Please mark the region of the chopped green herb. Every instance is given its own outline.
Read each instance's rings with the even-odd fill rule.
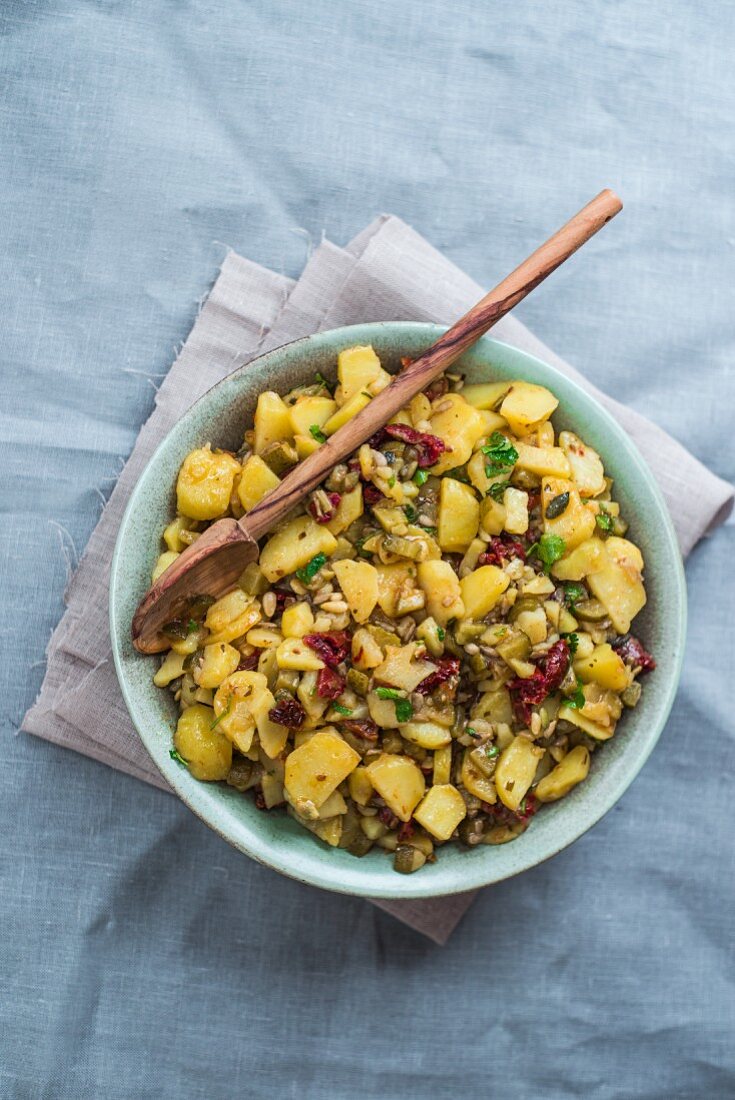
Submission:
[[[581,600],[586,598],[587,594],[585,589],[581,584],[574,582],[564,585],[564,591],[565,603],[570,610],[574,612],[576,603]]]
[[[577,681],[577,685],[574,693],[570,696],[562,700],[561,706],[565,706],[571,709],[580,709],[584,707],[586,701],[582,689],[582,685],[580,681]]]
[[[393,488],[394,487],[396,483],[396,479],[395,475],[391,475],[391,476],[388,480],[387,484],[389,488]]]
[[[446,636],[446,632],[444,628],[438,625],[437,630],[437,635],[439,642],[443,642]]]
[[[403,698],[402,694],[398,689],[379,686],[375,690],[377,696],[382,699],[390,699],[395,700]]]
[[[433,526],[419,525],[423,531],[430,535],[436,535],[437,531],[437,528]]]
[[[500,751],[498,747],[494,745],[490,745],[485,748],[485,755],[491,759],[496,757],[500,755]]]
[[[477,732],[473,727],[467,726],[465,731],[467,735],[473,738],[477,739],[481,738],[481,734]]]
[[[527,557],[532,557],[535,553],[544,566],[544,571],[548,574],[552,565],[563,556],[566,548],[566,544],[560,536],[552,534],[543,534],[538,542],[533,544],[527,552]]]
[[[469,484],[470,480],[464,465],[448,470],[443,476],[445,476],[464,483]]]
[[[570,498],[569,492],[563,492],[552,499],[546,507],[545,514],[548,519],[554,519],[562,515],[568,506]]]
[[[489,488],[486,495],[490,497],[497,502],[501,502],[505,491],[511,484],[508,480],[493,483]]]
[[[396,718],[399,724],[407,722],[412,718],[414,711],[410,700],[406,699],[395,700],[395,708]]]
[[[324,377],[320,372],[316,372],[315,377],[315,381],[322,386],[331,394],[331,389],[330,385]]]
[[[302,583],[308,586],[317,574],[322,568],[326,564],[327,558],[323,552],[318,552],[303,568],[296,570],[296,576]]]
[[[314,439],[320,443],[326,442],[327,438],[321,428],[318,425],[314,424],[310,426],[309,431],[311,435]]]
[[[413,476],[413,480],[416,485],[420,487],[423,486],[428,479],[428,473],[422,469],[418,469]]]
[[[170,749],[169,754],[170,758],[187,767],[189,766],[189,762],[183,758],[179,752],[175,749]]]
[[[353,713],[351,708],[346,707],[341,704],[337,703],[333,703],[331,708],[339,714],[344,716],[348,716]]]
[[[506,468],[514,466],[518,459],[518,453],[509,439],[497,431],[492,433],[488,444],[481,448],[486,457],[485,472],[487,477],[493,477],[504,472]]]
[[[230,696],[227,707],[210,725],[210,730],[214,730],[217,726],[231,711],[233,703],[233,696]]]
[[[603,510],[595,516],[597,526],[602,530],[608,532],[612,531],[614,528],[614,518]]]
[[[187,635],[198,631],[200,627],[200,623],[193,619],[189,619],[187,626]]]
[[[578,648],[579,638],[577,633],[573,632],[561,633],[560,637],[566,640],[570,651],[571,656],[574,656]]]
[[[418,516],[416,509],[412,505],[408,504],[403,506],[403,509],[407,519],[408,519],[409,523],[414,523]]]

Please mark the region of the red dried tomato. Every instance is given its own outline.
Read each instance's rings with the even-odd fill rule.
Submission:
[[[308,510],[317,523],[324,524],[332,520],[341,501],[341,495],[336,492],[330,492],[326,494],[330,503],[330,508],[321,512],[312,498],[309,502]]]
[[[291,697],[284,697],[276,702],[275,706],[269,710],[268,715],[271,720],[290,729],[299,729],[303,724],[306,718],[306,713],[301,703],[297,700]]]
[[[452,657],[444,657],[439,660],[437,669],[420,682],[416,689],[419,694],[426,695],[430,695],[442,684],[459,677],[460,667],[460,663],[459,659]]]
[[[652,655],[647,651],[638,638],[630,634],[626,634],[612,642],[612,647],[629,667],[640,667],[642,672],[648,672],[656,668],[656,662]]]
[[[364,502],[368,505],[374,505],[385,499],[384,495],[377,487],[370,483],[365,483],[363,490],[363,494]]]
[[[295,602],[295,597],[291,591],[275,588],[274,591],[276,598],[276,607],[278,612],[282,612],[289,603]]]
[[[246,656],[242,656],[236,671],[253,671],[257,669],[259,658],[259,651],[257,650]]]
[[[356,736],[372,742],[378,740],[379,730],[377,724],[370,719],[346,719],[339,722],[345,729]]]
[[[320,658],[329,668],[335,668],[345,660],[350,650],[351,640],[348,631],[332,631],[305,635],[303,640]]]
[[[388,806],[382,806],[379,810],[377,815],[378,819],[390,829],[393,829],[397,827],[399,823],[399,819]]]
[[[398,841],[401,842],[409,840],[415,831],[415,826],[413,820],[408,820],[410,821],[402,823],[398,831]]]
[[[500,537],[492,537],[486,549],[478,558],[478,565],[492,564],[501,567],[503,562],[514,558],[518,558],[525,563],[526,555],[523,545],[519,541],[504,539]]]
[[[324,668],[318,672],[316,691],[319,697],[331,700],[335,700],[342,694],[345,689],[345,680],[335,671],[331,668]]]
[[[430,467],[436,463],[443,452],[450,450],[442,439],[432,434],[421,432],[404,424],[388,424],[381,431],[390,438],[398,440],[415,447],[418,453],[417,461],[420,468]]]
[[[267,811],[267,807],[264,796],[261,789],[257,789],[255,793],[255,799],[254,799],[256,808],[261,811]]]
[[[500,802],[493,804],[481,802],[481,809],[499,824],[508,825],[514,825],[528,820],[538,811],[539,805],[533,793],[528,793],[522,801],[517,811],[513,811]]]
[[[507,686],[510,692],[514,710],[519,720],[528,725],[531,720],[531,707],[542,703],[546,697],[558,688],[564,679],[570,663],[570,652],[566,640],[561,639],[552,646],[540,661],[532,676],[527,678],[516,678],[510,681]]]

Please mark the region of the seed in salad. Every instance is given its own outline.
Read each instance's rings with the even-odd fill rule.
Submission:
[[[635,707],[656,661],[630,627],[645,602],[644,561],[610,492],[601,457],[573,432],[556,433],[551,417],[559,402],[548,389],[519,380],[461,385],[462,378],[445,376],[436,381],[300,502],[282,525],[261,541],[259,562],[246,567],[235,590],[218,600],[199,594],[163,628],[170,646],[154,680],[180,708],[171,757],[199,781],[225,782],[267,813],[285,811],[321,842],[363,858],[367,852],[390,854],[397,873],[426,872],[447,844],[463,843],[470,851],[517,840],[532,824],[533,815],[586,780],[596,752],[614,735],[625,708]],[[214,519],[252,508],[295,465],[391,381],[372,347],[349,347],[338,356],[336,389],[327,380],[335,364],[326,363],[313,382],[286,394],[262,393],[246,443],[236,455],[206,442],[184,460],[177,483],[178,514],[165,526],[159,572]]]

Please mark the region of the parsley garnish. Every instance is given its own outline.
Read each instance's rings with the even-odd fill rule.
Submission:
[[[214,730],[217,726],[231,711],[233,703],[233,696],[230,696],[227,707],[210,725],[210,730]]]
[[[403,723],[409,721],[413,715],[414,711],[411,702],[400,693],[397,689],[382,687],[376,688],[376,695],[382,699],[389,699],[394,701],[396,718],[398,723]]]
[[[428,475],[426,471],[422,469],[417,469],[413,476],[413,480],[415,484],[419,487],[425,484],[428,479]]]
[[[320,443],[326,443],[327,437],[319,426],[315,424],[310,426],[309,431],[311,435],[314,439]]]
[[[333,703],[331,708],[339,714],[344,716],[348,716],[352,714],[352,709],[338,703]]]
[[[465,731],[467,735],[473,738],[479,739],[481,736],[473,727],[467,726]]]
[[[553,534],[543,534],[538,542],[533,544],[527,552],[527,557],[532,557],[535,553],[544,566],[544,571],[548,574],[552,565],[563,556],[566,548],[566,544],[560,536]]]
[[[187,767],[189,766],[189,762],[183,758],[179,752],[175,748],[169,750],[169,754],[170,758]]]
[[[326,563],[327,559],[326,555],[322,551],[313,557],[303,568],[296,570],[296,576],[302,583],[308,586],[316,575]]]
[[[575,582],[565,584],[564,589],[565,602],[568,608],[573,612],[578,601],[586,598],[586,592],[583,586]]]
[[[414,523],[418,516],[416,509],[412,505],[408,504],[403,506],[403,509],[407,519],[408,519],[409,523]]]
[[[500,751],[498,747],[494,745],[486,746],[485,753],[487,757],[492,759],[500,754]]]
[[[387,484],[389,488],[393,488],[394,487],[396,483],[396,479],[395,475],[391,475],[391,476],[388,481]]]
[[[566,706],[572,709],[580,709],[584,707],[586,701],[583,692],[581,683],[578,679],[575,692],[570,696],[562,700],[561,706]]]
[[[510,485],[510,483],[507,479],[503,481],[494,483],[489,488],[486,495],[491,497],[495,502],[501,502],[505,491]]]
[[[579,640],[577,633],[573,632],[561,633],[560,637],[566,640],[570,651],[570,655],[573,657],[577,651]]]
[[[200,623],[193,619],[189,619],[187,626],[187,634],[193,633],[199,630],[200,626]]]
[[[492,433],[488,444],[482,447],[482,452],[486,455],[485,474],[489,478],[504,472],[506,468],[514,466],[518,459],[518,453],[509,439],[497,431]]]
[[[597,526],[602,530],[608,532],[612,531],[614,527],[614,521],[613,517],[603,510],[595,516]]]
[[[329,384],[322,374],[320,372],[316,372],[314,378],[315,376],[315,381],[323,387],[331,394],[331,389]]]
[[[403,698],[401,692],[397,689],[379,686],[375,689],[378,698],[395,700]]]
[[[448,470],[444,476],[457,480],[464,483],[469,484],[470,480],[465,468],[461,466]]]
[[[438,625],[437,630],[437,635],[439,642],[443,642],[446,636],[446,632],[444,628]]]

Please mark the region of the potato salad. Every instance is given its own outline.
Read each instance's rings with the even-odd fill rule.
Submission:
[[[217,601],[202,592],[163,631],[171,642],[153,681],[172,693],[180,711],[170,754],[198,780],[225,783],[252,796],[263,813],[282,809],[323,842],[361,857],[374,847],[390,854],[397,872],[410,873],[435,860],[441,845],[499,845],[520,836],[543,805],[563,798],[588,776],[593,752],[614,735],[625,708],[638,704],[642,677],[656,662],[629,629],[645,602],[642,553],[631,539],[599,454],[573,431],[556,431],[552,419],[559,402],[550,390],[523,380],[465,384],[461,375],[446,374],[417,397],[314,491],[260,545],[259,561],[248,565],[235,588]],[[215,519],[246,514],[290,471],[392,381],[372,347],[360,345],[339,353],[336,385],[322,376],[284,395],[263,392],[240,452],[232,453],[208,442],[186,456],[177,478],[177,515],[166,528],[154,579]]]

